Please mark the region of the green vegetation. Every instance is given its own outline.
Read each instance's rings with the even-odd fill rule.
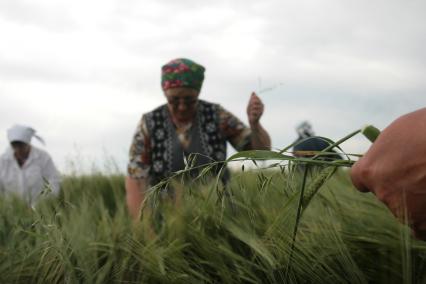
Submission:
[[[275,283],[424,283],[426,279],[426,243],[412,239],[409,229],[397,221],[386,208],[371,194],[358,193],[352,186],[345,170],[338,170],[328,181],[329,173],[335,169],[326,167],[307,172],[297,234],[293,242],[303,171],[269,170],[234,173],[230,188],[232,197],[213,185],[185,186],[175,183],[175,201],[159,197],[158,210],[145,209],[140,221],[132,223],[125,209],[124,181],[122,176],[98,176],[66,177],[60,197],[43,200],[34,210],[29,208],[16,197],[0,197],[0,283]]]
[[[35,208],[30,208],[21,200],[13,196],[0,196],[0,283],[426,283],[426,243],[412,238],[410,229],[394,218],[387,208],[370,193],[360,193],[353,188],[346,169],[354,163],[348,153],[345,160],[327,160],[327,156],[344,141],[361,132],[373,142],[381,132],[372,126],[368,126],[335,142],[323,137],[331,146],[309,158],[296,158],[286,152],[292,145],[280,151],[248,151],[235,154],[226,161],[250,160],[257,166],[259,160],[268,160],[270,164],[265,169],[235,172],[226,189],[219,183],[220,172],[212,179],[207,176],[222,163],[213,163],[197,173],[192,166],[196,155],[188,159],[186,168],[149,191],[140,220],[132,221],[126,210],[124,177],[119,175],[70,176],[64,179],[59,197],[44,197]],[[170,195],[160,189],[166,186],[174,189]]]

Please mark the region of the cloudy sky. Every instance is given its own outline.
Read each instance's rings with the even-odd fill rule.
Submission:
[[[228,1],[164,0],[149,1],[133,0],[75,0],[71,1],[49,0],[0,0],[0,149],[7,148],[6,129],[16,123],[32,125],[47,142],[46,147],[62,171],[70,171],[72,162],[82,168],[95,163],[102,168],[112,158],[124,172],[131,137],[141,114],[165,102],[160,86],[160,66],[177,56],[190,58],[206,66],[206,78],[201,95],[204,99],[220,103],[246,122],[245,108],[251,91],[270,90],[259,94],[267,107],[262,122],[269,131],[275,148],[283,148],[296,138],[294,127],[303,120],[310,120],[318,135],[338,139],[368,123],[383,128],[401,114],[426,106],[426,30],[426,1],[362,0],[309,0],[289,1],[279,0],[263,1],[241,0]],[[344,145],[347,152],[363,153],[370,144],[362,137],[357,137]]]

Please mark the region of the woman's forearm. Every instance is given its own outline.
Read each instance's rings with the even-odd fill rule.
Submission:
[[[129,213],[132,217],[132,218],[136,219],[140,217],[140,211],[143,199],[144,199],[144,194],[146,187],[146,180],[144,179],[135,179],[130,177],[126,177],[126,181],[125,185],[126,189],[126,200]]]
[[[265,129],[264,129],[260,123],[257,123],[253,125],[249,125],[252,131],[251,142],[251,148],[255,150],[270,150],[271,146],[271,140],[269,135]]]

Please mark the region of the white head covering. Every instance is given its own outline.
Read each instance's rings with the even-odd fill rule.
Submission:
[[[44,140],[40,137],[41,136],[36,135],[36,131],[32,128],[27,126],[19,125],[14,125],[14,126],[9,129],[8,128],[7,134],[9,142],[23,142],[27,144],[30,144],[32,137],[36,137],[42,144],[45,144]]]
[[[303,121],[303,122],[299,124],[296,128],[297,133],[298,133],[301,138],[305,138],[310,137],[315,135],[314,130],[313,132],[312,125],[307,121]]]

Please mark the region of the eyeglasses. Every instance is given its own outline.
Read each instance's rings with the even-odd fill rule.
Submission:
[[[178,97],[171,96],[167,98],[168,103],[174,108],[178,108],[181,102],[182,103],[188,108],[190,108],[192,107],[197,103],[198,99],[198,97],[188,96],[182,97]]]

